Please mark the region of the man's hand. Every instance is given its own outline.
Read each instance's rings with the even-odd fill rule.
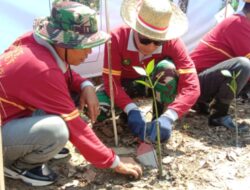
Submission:
[[[91,120],[92,123],[95,123],[96,119],[100,112],[99,107],[99,102],[97,97],[96,94],[94,87],[90,86],[87,86],[83,88],[81,92],[79,104],[80,104],[79,107],[80,110],[83,110],[84,106],[87,106],[88,110],[88,115]]]
[[[146,131],[146,124],[145,119],[141,111],[137,109],[132,109],[128,114],[128,126],[133,134],[134,135],[138,137],[139,137],[143,142],[145,137]]]
[[[136,163],[133,158],[129,157],[122,157],[124,158],[120,158],[120,162],[118,166],[115,169],[114,167],[115,172],[122,174],[134,176],[133,177],[136,179],[140,178],[142,175],[142,170],[141,166]]]
[[[159,120],[154,120],[151,125],[147,128],[147,140],[150,140],[151,142],[155,142],[157,138],[157,122],[159,122],[160,130],[160,138],[161,142],[166,141],[170,138],[172,130],[172,125],[173,121],[167,117],[166,116],[162,116],[157,119]]]

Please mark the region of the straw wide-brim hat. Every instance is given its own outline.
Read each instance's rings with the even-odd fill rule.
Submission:
[[[121,7],[121,16],[126,24],[139,33],[151,39],[158,40],[168,40],[180,37],[187,31],[188,27],[188,21],[186,16],[181,10],[178,6],[168,0],[123,0]]]

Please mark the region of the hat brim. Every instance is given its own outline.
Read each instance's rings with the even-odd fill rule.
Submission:
[[[110,39],[110,35],[102,31],[99,31],[93,34],[85,35],[80,34],[70,30],[68,31],[64,31],[57,28],[54,28],[53,25],[50,25],[46,17],[42,19],[36,19],[33,27],[35,34],[50,43],[64,48],[79,49],[92,48],[103,44],[108,40]]]
[[[136,31],[152,39],[165,41],[163,40],[168,40],[177,38],[183,35],[188,29],[188,20],[186,16],[181,10],[178,6],[171,2],[172,11],[172,15],[170,19],[169,25],[167,31],[164,33],[159,34],[146,29],[142,26],[137,24],[137,8],[138,0],[126,0],[125,2],[124,0],[121,6],[121,13],[120,11],[121,16],[126,24]]]

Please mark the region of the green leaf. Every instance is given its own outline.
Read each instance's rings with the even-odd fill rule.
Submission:
[[[232,75],[229,70],[221,70],[222,75],[228,77],[232,77]]]
[[[230,86],[235,90],[233,91],[235,95],[236,92],[237,90],[237,84],[236,80],[232,80]]]
[[[155,81],[154,83],[154,87],[155,87],[160,79],[164,74],[163,70]]]
[[[227,84],[230,88],[234,95],[236,93],[235,89],[231,86],[232,85]]]
[[[149,75],[153,72],[154,68],[154,64],[155,62],[153,58],[148,64],[146,68],[146,72],[148,76]]]
[[[153,88],[150,86],[151,85],[146,82],[142,80],[135,80],[136,82],[141,84],[150,88]]]
[[[235,77],[237,78],[240,74],[241,72],[241,70],[239,70],[236,75]]]
[[[147,76],[145,69],[141,67],[135,66],[133,66],[134,70],[139,74],[142,76]]]

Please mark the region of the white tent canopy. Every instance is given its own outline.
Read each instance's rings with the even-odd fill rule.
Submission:
[[[50,1],[48,0],[1,0],[0,11],[1,34],[0,41],[1,41],[0,52],[1,53],[18,37],[24,33],[28,31],[32,30],[33,20],[39,17],[44,17],[50,14]],[[79,66],[72,68],[83,76],[87,77],[91,77],[101,75],[103,60],[103,46],[93,48],[93,52],[84,63]],[[122,23],[122,20],[120,16],[119,9],[122,0],[110,0],[108,1],[110,16],[110,29]],[[99,29],[106,31],[105,10],[105,0],[100,0]]]
[[[38,17],[50,15],[50,0],[1,0],[0,11],[1,35],[0,42],[1,40],[0,53],[1,53],[19,36],[32,29],[33,20]],[[220,11],[223,0],[173,0],[174,3],[178,4],[182,1],[188,1],[187,12],[186,11],[189,21],[189,30],[182,38],[187,46],[188,50],[191,51],[198,43],[201,37],[221,20],[224,15],[225,9]],[[103,62],[103,46],[93,48],[93,52],[85,62],[79,66],[72,68],[85,77],[91,77],[101,75]],[[120,7],[122,0],[108,0],[110,20],[110,25],[111,29],[123,23],[123,22],[120,16]],[[100,1],[99,29],[106,31],[105,20],[105,0],[100,0]],[[231,14],[232,12],[229,8],[227,13]]]

